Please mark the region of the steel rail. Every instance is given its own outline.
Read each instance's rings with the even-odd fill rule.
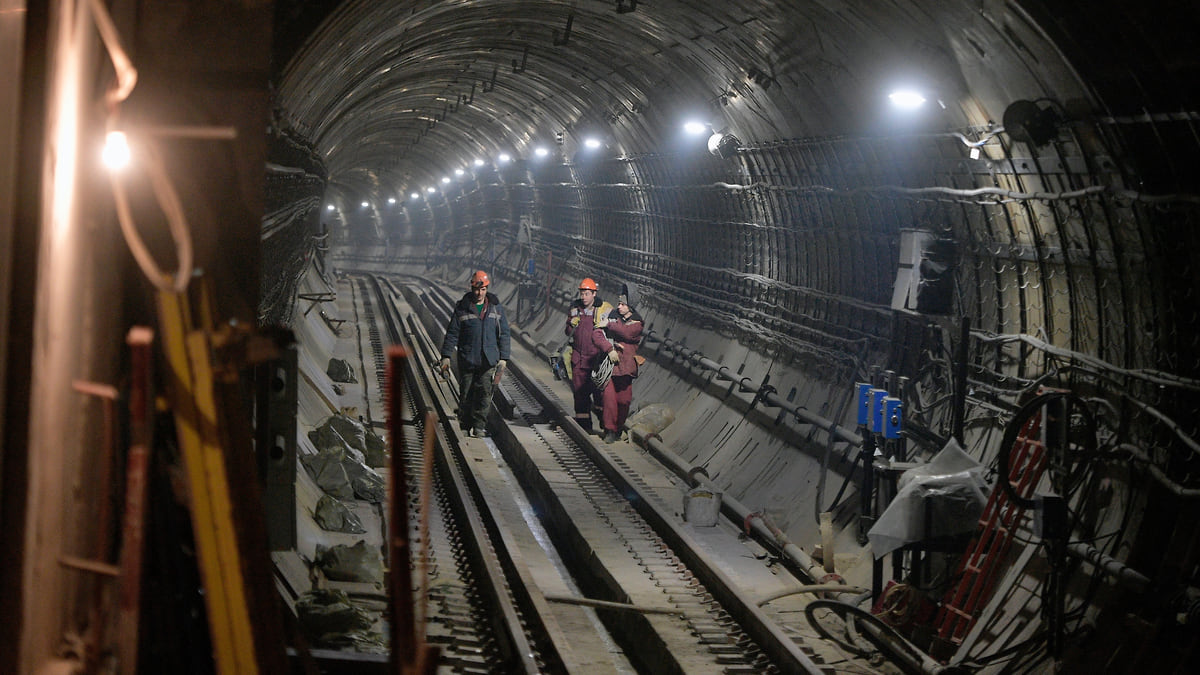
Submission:
[[[513,589],[501,563],[501,554],[508,557],[500,542],[492,536],[500,527],[477,503],[480,499],[478,486],[470,484],[468,476],[460,468],[461,456],[457,456],[447,437],[446,423],[454,417],[452,401],[444,390],[435,392],[429,367],[419,367],[418,361],[428,364],[425,358],[405,359],[406,378],[413,391],[413,402],[420,414],[431,410],[444,422],[433,429],[425,429],[425,433],[436,433],[435,447],[440,469],[453,486],[451,492],[457,499],[456,507],[465,521],[457,524],[470,534],[466,541],[479,576],[476,585],[487,594],[488,603],[495,609],[500,620],[492,623],[503,631],[497,636],[509,646],[507,652],[515,661],[513,666],[526,673],[544,673],[544,664],[539,663],[539,653],[524,628],[525,621],[512,596]],[[377,277],[371,277],[374,289],[384,308],[385,322],[392,343],[404,346],[413,354],[427,354],[428,339],[416,334],[403,320],[396,309],[393,299]],[[557,662],[557,655],[540,653],[541,659]]]

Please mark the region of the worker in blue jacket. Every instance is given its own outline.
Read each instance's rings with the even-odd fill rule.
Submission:
[[[458,355],[460,400],[459,405],[460,424],[472,437],[481,438],[487,435],[486,420],[494,386],[498,382],[510,356],[510,331],[505,311],[497,296],[489,292],[490,279],[484,271],[475,271],[471,278],[471,290],[463,296],[454,308],[441,348],[441,370],[444,375],[450,369],[450,357],[456,350]]]

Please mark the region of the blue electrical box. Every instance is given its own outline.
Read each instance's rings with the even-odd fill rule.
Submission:
[[[882,430],[883,434],[886,439],[897,439],[901,437],[902,419],[902,410],[901,399],[893,397],[887,397],[882,400]]]
[[[867,426],[869,417],[870,403],[869,392],[871,388],[871,384],[859,382],[854,385],[857,392],[857,424],[861,426]]]
[[[882,402],[888,393],[885,389],[873,388],[869,390],[870,402],[870,406],[868,424],[868,429],[874,433],[882,433],[883,429],[883,407]]]

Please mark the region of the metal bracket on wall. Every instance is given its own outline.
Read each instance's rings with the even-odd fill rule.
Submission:
[[[553,46],[563,46],[569,43],[574,17],[574,13],[570,13],[567,18],[563,34],[560,39],[557,29],[553,33]]]
[[[529,49],[528,45],[523,47],[520,63],[515,59],[512,60],[512,73],[522,73],[525,71],[526,67]]]

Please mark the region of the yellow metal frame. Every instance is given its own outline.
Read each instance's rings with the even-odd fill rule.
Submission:
[[[180,449],[183,456],[190,494],[190,505],[200,573],[204,584],[209,626],[217,672],[251,675],[259,672],[254,629],[234,518],[233,501],[222,443],[221,427],[214,387],[216,380],[211,357],[212,349],[211,336],[204,330],[193,330],[193,318],[187,297],[163,291],[159,294],[160,326],[169,374],[169,387]],[[209,302],[202,302],[201,314],[208,315]],[[212,324],[204,319],[200,326],[206,327]]]

